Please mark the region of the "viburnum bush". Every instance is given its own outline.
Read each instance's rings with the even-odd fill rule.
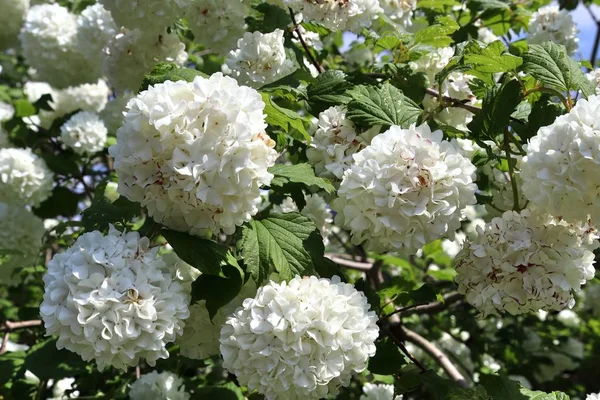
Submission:
[[[0,400],[46,399],[189,400],[203,399],[506,400],[595,400],[600,398],[600,288],[594,263],[600,247],[600,68],[596,68],[597,48],[590,57],[580,51],[579,37],[594,37],[593,29],[575,24],[572,9],[591,14],[598,25],[596,47],[600,41],[600,1],[581,0],[0,0]]]

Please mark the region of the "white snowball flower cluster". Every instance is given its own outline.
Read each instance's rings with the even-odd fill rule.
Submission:
[[[98,0],[112,15],[118,25],[130,29],[138,29],[147,31],[162,32],[170,25],[176,22],[184,13],[186,8],[191,2],[191,0]]]
[[[408,27],[412,25],[412,19],[414,11],[417,6],[417,0],[380,0],[380,4],[383,9],[383,13],[388,16],[402,27]]]
[[[277,284],[272,282],[260,288],[254,298],[246,299],[233,315],[228,318],[221,331],[221,351],[224,367],[237,376],[239,382],[250,390],[257,390],[269,399],[284,397],[290,399],[318,399],[338,393],[338,386],[348,386],[353,373],[362,371],[366,368],[368,359],[376,353],[374,342],[378,336],[377,316],[370,307],[364,294],[356,290],[352,285],[340,282],[340,278],[324,279],[311,276],[302,278],[297,277],[286,283]]]
[[[246,298],[253,298],[256,294],[257,288],[255,282],[250,278],[243,287],[238,295],[226,305],[219,309],[211,320],[206,305],[206,301],[202,300],[194,304],[190,308],[190,317],[187,319],[183,334],[178,340],[181,355],[193,359],[202,359],[216,355],[220,353],[220,332],[228,316],[232,314],[240,306]]]
[[[185,391],[185,387],[182,379],[173,373],[167,372],[158,373],[156,370],[143,375],[132,384],[129,393],[129,399],[132,400],[186,400],[190,399],[190,394]]]
[[[117,132],[117,143],[108,150],[115,159],[115,168],[119,177],[119,193],[143,205],[155,220],[173,229],[199,234],[222,231],[228,235],[257,213],[260,202],[260,186],[269,184],[273,176],[267,170],[276,160],[275,142],[265,134],[264,104],[259,93],[253,89],[238,85],[234,79],[216,73],[209,78],[197,77],[192,83],[181,81],[158,84],[141,93],[129,102],[124,124]]]
[[[594,255],[583,243],[584,239],[579,232],[564,224],[557,223],[526,209],[520,212],[506,211],[501,218],[495,218],[483,228],[478,228],[478,235],[467,242],[457,257],[456,267],[459,292],[465,294],[467,301],[479,310],[482,316],[506,311],[514,315],[530,312],[535,312],[541,309],[558,311],[574,305],[573,293],[581,291],[581,285],[594,277]]]
[[[78,155],[87,154],[92,155],[102,150],[107,140],[107,129],[103,122],[97,114],[85,111],[81,111],[73,116],[61,126],[61,133],[60,138],[62,143],[74,150]]]
[[[383,251],[402,248],[409,252],[415,252],[424,245],[447,234],[451,236],[460,226],[461,210],[476,202],[475,195],[477,188],[473,182],[475,175],[475,168],[470,160],[461,155],[451,143],[444,140],[441,130],[432,132],[427,124],[406,129],[395,126],[374,138],[369,146],[353,156],[354,164],[345,173],[338,192],[339,198],[333,202],[332,208],[338,212],[335,222],[351,230],[353,244],[364,244],[372,251]]]
[[[564,45],[569,55],[573,55],[578,49],[579,38],[578,37],[579,31],[576,24],[567,10],[560,10],[558,5],[551,4],[542,7],[532,15],[529,24],[529,28],[527,34],[527,41],[532,44],[540,44],[547,41],[551,41],[555,43]]]
[[[600,400],[600,393],[596,393],[598,394],[588,394],[586,398],[586,400]]]
[[[360,397],[360,400],[402,400],[404,396],[400,395],[394,397],[394,385],[378,384],[366,383],[362,388],[363,393]]]
[[[2,28],[0,31],[0,51],[18,45],[18,36],[24,21],[25,15],[30,6],[30,0],[0,0],[0,8],[2,11],[0,14],[0,25]]]
[[[431,85],[435,84],[435,75],[441,71],[449,62],[454,55],[454,49],[451,47],[446,47],[442,48],[439,48],[434,51],[427,53],[415,61],[409,63],[410,67],[415,71],[422,72],[427,76]]]
[[[579,101],[569,114],[558,117],[551,125],[541,128],[535,137],[531,138],[521,165],[521,176],[523,180],[523,192],[528,199],[543,211],[554,216],[561,217],[570,222],[587,221],[589,216],[593,225],[600,226],[600,205],[597,200],[600,192],[600,97],[595,95]]]
[[[360,134],[357,133],[354,123],[346,118],[346,109],[341,106],[333,106],[320,113],[316,131],[313,135],[313,139],[307,151],[307,157],[315,169],[316,175],[338,182],[342,179],[345,170],[347,170],[353,162],[352,157],[354,154],[366,147],[370,143],[373,136],[378,132],[379,128],[375,128]]]
[[[348,30],[358,33],[364,28],[370,27],[373,21],[379,13],[384,11],[377,0],[283,0],[286,7],[290,7],[296,12],[302,13],[304,20],[308,22],[316,22],[333,31],[341,31]]]
[[[600,68],[598,68],[593,70],[586,74],[586,78],[591,82],[593,83],[596,88],[596,94],[600,96]]]
[[[245,29],[245,18],[248,14],[249,10],[243,0],[230,0],[226,1],[214,0],[196,0],[191,2],[186,11],[186,17],[188,24],[194,35],[194,41],[210,49],[214,52],[224,55],[235,48],[237,41],[244,35]]]
[[[46,334],[58,336],[57,349],[65,348],[77,353],[86,361],[95,359],[100,370],[110,366],[122,369],[137,365],[142,358],[153,367],[157,359],[169,357],[165,346],[182,333],[185,319],[189,316],[189,293],[175,275],[175,271],[158,254],[159,247],[149,249],[149,238],[142,237],[136,232],[121,233],[111,226],[107,236],[97,231],[82,234],[69,249],[54,256],[48,264],[48,270],[44,277],[45,288],[44,299],[40,307],[40,312],[46,328]]]
[[[13,117],[15,113],[15,109],[14,108],[11,104],[1,101],[0,102],[0,123],[9,120]]]
[[[42,245],[42,241],[45,231],[43,221],[21,205],[8,205],[4,203],[0,203],[0,249],[5,250],[17,251],[15,253],[0,256],[0,282],[9,285],[20,283],[20,280],[14,273],[16,267],[25,267],[34,265],[41,249]]]
[[[158,34],[148,33],[137,29],[133,30],[122,29],[109,44],[106,50],[107,54],[104,63],[104,70],[111,84],[120,95],[127,91],[137,92],[142,82],[144,74],[150,72],[156,63],[169,61],[181,66],[186,62],[188,56],[185,50],[185,46],[175,33],[164,33]]]
[[[80,49],[83,54],[98,61],[101,61],[104,48],[117,33],[117,27],[112,17],[110,12],[105,9],[99,2],[84,9],[78,17],[77,21],[78,25],[77,37]],[[96,66],[102,68],[101,62]]]
[[[306,194],[305,192],[304,197],[306,204],[300,213],[314,222],[322,237],[325,245],[329,244],[329,236],[333,230],[333,217],[330,209],[327,203],[323,197],[316,194]],[[273,212],[280,213],[298,212],[298,207],[292,198],[286,198],[281,205],[275,205],[273,208]]]
[[[287,58],[284,46],[283,30],[278,29],[273,32],[265,34],[257,31],[252,33],[246,32],[243,37],[238,40],[237,45],[237,49],[230,52],[226,60],[226,70],[242,84],[255,87],[259,87],[273,82],[290,74],[296,69],[293,62]]]
[[[53,187],[53,173],[47,166],[44,160],[31,151],[31,149],[9,148],[0,149],[0,201],[12,205],[26,205],[37,206],[49,197]]]

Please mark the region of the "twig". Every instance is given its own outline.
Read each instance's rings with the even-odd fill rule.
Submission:
[[[136,379],[140,379],[141,375],[141,371],[139,365],[135,368]]]
[[[0,332],[5,332],[2,343],[0,347],[0,355],[4,354],[7,350],[8,342],[10,338],[10,333],[17,329],[39,326],[42,324],[42,320],[32,320],[28,321],[14,322],[6,321],[0,328]]]
[[[4,354],[7,350],[7,345],[10,338],[10,332],[8,331],[6,331],[3,339],[2,344],[0,347],[0,355]]]
[[[410,353],[407,349],[402,341],[394,335],[394,334],[389,328],[384,326],[382,329],[385,331],[392,340],[409,359],[423,372],[427,372],[427,368]]]
[[[417,333],[401,325],[399,329],[402,333],[403,338],[415,344],[435,359],[449,377],[462,387],[468,387],[468,382],[456,367],[445,354],[432,343]]]
[[[315,67],[319,73],[324,73],[324,68],[319,64],[306,43],[299,29],[293,10],[289,7],[289,12],[294,26],[294,30],[310,61]]]
[[[328,253],[324,255],[334,262],[340,265],[348,268],[366,272],[372,269],[374,263],[368,262],[361,262],[348,259],[339,254]]]
[[[379,321],[385,320],[392,316],[399,314],[403,316],[415,314],[427,314],[443,310],[453,303],[457,302],[463,298],[463,296],[457,292],[451,292],[443,296],[444,301],[439,301],[421,304],[417,304],[401,308],[381,317]]]
[[[446,96],[441,95],[441,93],[434,89],[426,88],[426,93],[430,95],[439,99],[440,97],[452,107],[465,109],[473,113],[478,113],[482,110],[480,108],[464,103],[469,100],[461,100]]]
[[[591,9],[590,5],[588,5],[584,3],[584,5],[597,27],[597,30],[595,39],[590,60],[590,62],[594,67],[596,63],[597,54],[599,45],[600,45],[600,21],[596,16]]]
[[[517,184],[516,182],[513,161],[510,155],[510,133],[507,128],[504,132],[504,144],[507,160],[509,172],[510,181],[513,193],[513,209],[518,212],[521,210],[519,204],[519,196]]]

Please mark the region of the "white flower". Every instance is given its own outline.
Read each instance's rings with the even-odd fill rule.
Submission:
[[[491,29],[484,27],[482,27],[478,29],[477,41],[478,40],[484,43],[485,44],[489,44],[496,41],[501,39],[499,37],[495,35]]]
[[[600,400],[600,393],[596,393],[598,394],[588,394],[586,398],[586,400]]]
[[[117,25],[131,29],[139,29],[147,31],[160,32],[177,21],[183,15],[185,8],[190,2],[190,0],[98,0],[111,14]]]
[[[158,373],[157,371],[153,371],[142,376],[132,384],[129,393],[129,400],[189,400],[190,394],[185,391],[185,387],[181,378],[174,374],[169,372]]]
[[[48,94],[52,95],[54,100],[55,94],[55,90],[47,83],[44,82],[26,81],[23,87],[24,92],[29,102],[34,103],[40,99],[43,95]]]
[[[353,162],[352,157],[354,154],[363,149],[370,143],[373,136],[378,132],[378,128],[372,129],[361,134],[357,134],[355,125],[350,120],[346,119],[346,109],[340,106],[335,106],[327,109],[319,114],[318,127],[313,136],[313,139],[307,151],[307,158],[313,165],[318,176],[338,181],[342,179],[345,170],[347,170]]]
[[[107,129],[103,122],[97,114],[85,111],[81,111],[73,116],[61,126],[61,133],[60,138],[63,144],[71,148],[78,154],[93,154],[102,150],[107,140]]]
[[[121,96],[127,90],[137,93],[145,74],[150,72],[156,63],[169,61],[181,66],[188,60],[184,45],[175,33],[152,34],[139,30],[130,30],[124,29],[109,43],[104,64],[104,70],[110,83]]]
[[[297,277],[286,283],[277,284],[272,282],[260,288],[254,299],[246,299],[233,315],[228,318],[221,331],[220,341],[224,367],[237,376],[239,383],[251,390],[257,390],[269,399],[284,397],[288,399],[317,399],[338,393],[338,387],[349,385],[353,373],[363,371],[367,366],[367,360],[375,354],[374,342],[378,336],[377,315],[370,309],[365,295],[355,289],[352,285],[340,282],[340,278],[322,279],[312,276],[303,278]]]
[[[578,49],[579,38],[578,37],[579,31],[567,9],[560,10],[558,5],[551,4],[540,8],[531,17],[527,34],[527,42],[534,44],[540,44],[544,42],[549,41],[559,44],[564,45],[569,55],[573,55]]]
[[[435,119],[439,122],[463,131],[467,129],[467,124],[473,119],[473,113],[463,108],[446,106],[443,110],[437,112],[438,104],[438,98],[427,94],[423,101],[424,108],[428,112],[435,113]],[[466,105],[476,105],[477,101],[469,86],[469,82],[474,77],[458,72],[451,72],[444,81],[441,89],[442,95],[463,101]],[[436,84],[434,89],[439,90]]]
[[[228,316],[241,306],[243,302],[246,298],[251,298],[256,295],[257,287],[253,280],[249,279],[236,297],[227,304],[219,309],[211,321],[207,308],[205,299],[197,302],[190,307],[190,317],[187,319],[183,334],[178,340],[181,355],[193,359],[202,359],[216,355],[220,353],[219,344],[220,332]]]
[[[324,198],[316,194],[304,194],[304,197],[306,204],[300,213],[304,216],[309,218],[314,222],[322,237],[325,245],[326,245],[330,242],[328,238],[333,229],[333,219],[331,211],[327,203]],[[292,198],[286,198],[281,205],[273,207],[273,211],[281,213],[298,212],[298,207]]]
[[[48,168],[44,160],[39,157],[29,149],[11,148],[0,149],[0,202],[4,202],[11,205],[26,205],[37,206],[49,197],[53,187],[53,173]]]
[[[191,2],[186,11],[186,19],[191,30],[194,35],[194,41],[205,46],[215,52],[223,55],[234,49],[238,40],[244,35],[245,29],[245,18],[249,11],[243,0],[229,0],[225,1],[215,0],[196,0]]]
[[[600,96],[600,68],[598,68],[593,70],[586,74],[586,78],[596,87],[596,94]]]
[[[14,107],[10,104],[2,101],[0,101],[0,123],[12,119],[14,115],[15,111]]]
[[[527,154],[523,159],[521,165],[522,188],[525,195],[529,200],[543,211],[571,222],[588,221],[588,214],[593,225],[600,226],[600,204],[597,200],[600,195],[600,120],[598,116],[600,112],[600,96],[595,95],[579,101],[569,114],[558,117],[551,125],[541,128],[536,135],[531,139],[527,148]]]
[[[318,1],[306,0],[283,0],[286,7],[290,7],[296,12],[302,13],[303,17],[306,22],[316,22],[333,31],[342,31],[347,30],[359,33],[363,28],[367,28],[371,26],[372,20],[376,18],[379,13],[383,12],[378,0],[322,0]]]
[[[575,328],[579,326],[581,324],[581,320],[577,314],[574,311],[570,310],[561,310],[557,315],[557,320],[559,321],[566,326],[571,328]]]
[[[85,8],[78,17],[77,22],[78,26],[77,37],[79,49],[85,56],[93,60],[93,66],[102,70],[103,51],[109,42],[117,33],[117,27],[114,22],[110,12],[105,9],[100,3],[96,3]]]
[[[35,79],[47,82],[56,88],[61,88],[97,80],[101,71],[95,64],[96,60],[87,59],[80,50],[77,38],[78,30],[77,17],[65,8],[57,4],[43,4],[31,7],[26,15],[25,22],[19,36],[23,50],[23,55],[28,65],[35,69]]]
[[[226,60],[226,66],[231,71],[231,75],[235,77],[241,84],[258,87],[271,83],[279,79],[292,73],[296,68],[293,62],[287,58],[284,46],[284,41],[283,32],[280,28],[271,33],[263,34],[257,31],[252,33],[246,32],[242,38],[237,41],[237,49],[230,52]]]
[[[412,25],[412,19],[414,11],[417,6],[417,0],[380,0],[381,7],[383,8],[383,13],[388,16],[393,20],[395,20],[400,26],[407,27]]]
[[[574,305],[573,293],[581,291],[581,285],[594,277],[594,254],[584,246],[580,232],[536,214],[526,209],[518,213],[511,211],[505,212],[501,218],[495,218],[483,228],[478,228],[478,235],[467,242],[456,260],[457,281],[460,292],[466,295],[467,301],[477,308],[484,317],[490,314],[506,311],[514,315],[530,312],[535,312],[541,309],[558,311]]]
[[[260,186],[269,184],[272,178],[267,169],[274,164],[277,154],[273,148],[275,144],[265,133],[264,104],[259,93],[253,89],[238,85],[234,79],[216,73],[208,79],[196,77],[193,83],[181,81],[158,84],[141,93],[129,102],[124,125],[117,131],[117,143],[108,150],[115,159],[115,168],[119,176],[119,193],[142,204],[156,221],[173,229],[199,234],[222,231],[228,235],[257,213],[260,202]]]
[[[15,273],[15,268],[34,266],[42,246],[42,241],[45,231],[43,221],[21,205],[8,205],[4,203],[0,203],[0,249],[12,252],[5,255],[0,255],[0,282],[8,285],[17,284],[21,281]]]
[[[150,241],[136,232],[121,233],[111,226],[108,236],[96,231],[81,235],[73,245],[63,253],[56,254],[48,264],[48,270],[44,277],[45,288],[44,299],[40,307],[40,312],[48,335],[58,336],[57,349],[65,348],[77,353],[86,361],[95,359],[100,370],[108,366],[123,369],[137,365],[142,358],[153,367],[157,359],[169,357],[166,344],[175,340],[183,331],[183,320],[189,316],[189,293],[170,267],[158,253],[159,247],[149,248]]]
[[[365,393],[360,396],[360,400],[402,400],[403,396],[401,395],[394,397],[394,385],[378,384],[366,383],[363,387],[363,393]]]
[[[18,36],[24,21],[25,15],[30,5],[30,0],[0,0],[0,8],[2,11],[0,14],[0,25],[3,29],[0,29],[0,51],[18,45]]]
[[[65,378],[60,380],[53,384],[52,391],[52,397],[46,400],[57,400],[74,399],[79,397],[79,391],[75,391],[68,395],[64,394],[68,390],[73,390],[73,383],[75,383],[75,378]]]
[[[107,128],[109,133],[115,134],[119,128],[123,125],[124,117],[126,110],[126,106],[133,96],[130,92],[127,92],[122,95],[112,99],[112,100],[107,103],[105,108],[101,111],[100,115],[104,123]]]
[[[317,51],[323,51],[323,43],[319,34],[319,33],[307,29],[298,21],[297,28],[305,43],[308,47]],[[301,46],[301,42],[298,38],[298,34],[294,28],[292,40],[295,44]]]
[[[475,192],[477,188],[473,181],[475,174],[475,168],[470,161],[461,155],[450,142],[443,140],[442,131],[432,132],[427,124],[406,129],[395,126],[374,138],[369,146],[353,156],[355,163],[345,173],[338,192],[338,197],[331,206],[337,213],[336,222],[351,230],[353,244],[365,243],[368,249],[375,251],[383,251],[402,248],[409,252],[415,252],[424,245],[447,234],[452,240],[452,234],[460,227],[461,211],[468,205],[475,204]]]
[[[427,53],[414,62],[410,62],[409,64],[414,71],[423,72],[428,78],[431,85],[435,84],[435,75],[441,71],[449,62],[454,55],[454,49],[451,47],[446,47],[442,48],[439,48],[432,52]]]

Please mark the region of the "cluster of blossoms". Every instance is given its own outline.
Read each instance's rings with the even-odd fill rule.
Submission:
[[[378,0],[283,0],[284,5],[291,8],[296,12],[302,13],[304,19],[308,22],[316,22],[333,31],[340,31],[347,30],[359,33],[363,28],[367,28],[371,26],[372,22],[383,10],[380,5]]]
[[[254,298],[246,299],[222,327],[220,339],[224,367],[237,376],[239,382],[250,390],[257,390],[269,399],[284,397],[291,399],[317,399],[337,394],[339,386],[348,386],[353,373],[361,372],[366,368],[368,359],[375,354],[375,341],[379,333],[376,314],[371,310],[364,294],[356,290],[352,285],[340,282],[338,276],[328,280],[312,276],[303,278],[297,277],[286,283],[277,284],[272,282],[260,288]],[[272,371],[279,371],[275,376]]]
[[[568,10],[561,10],[558,5],[553,4],[542,7],[532,15],[529,24],[529,28],[527,34],[527,42],[534,44],[539,44],[549,41],[564,45],[569,55],[574,54],[578,49],[578,37],[579,31]]]
[[[412,19],[414,11],[417,6],[417,0],[380,0],[380,4],[383,10],[383,13],[388,16],[393,20],[397,22],[400,26],[407,27],[412,26]]]
[[[124,124],[117,132],[117,144],[110,147],[109,152],[115,159],[115,168],[119,176],[119,193],[142,204],[156,221],[174,229],[198,234],[222,231],[228,235],[257,213],[260,202],[260,186],[269,184],[272,178],[267,169],[274,164],[277,154],[273,148],[275,144],[265,133],[264,104],[259,93],[253,89],[238,85],[235,80],[217,73],[206,79],[198,76],[192,83],[181,81],[158,84],[141,93],[129,102]]]
[[[586,74],[586,78],[596,87],[596,94],[600,96],[600,68],[597,68],[593,70]]]
[[[360,400],[402,400],[404,396],[400,395],[394,397],[394,385],[378,384],[366,383],[363,387],[363,393],[360,397]]]
[[[157,359],[169,357],[165,345],[183,333],[184,320],[189,316],[189,286],[179,280],[173,265],[168,265],[158,253],[159,248],[149,248],[149,240],[135,232],[121,233],[111,226],[107,236],[97,231],[82,234],[69,249],[54,256],[48,264],[48,270],[44,277],[45,288],[44,299],[40,307],[40,312],[48,335],[58,335],[57,346],[77,353],[86,361],[95,359],[100,370],[108,366],[122,369],[138,365],[141,358],[154,367]]]
[[[279,79],[290,74],[296,69],[293,62],[287,58],[284,46],[284,41],[283,32],[280,28],[271,33],[263,34],[261,32],[245,33],[243,37],[237,41],[237,49],[230,52],[226,61],[226,72],[234,76],[239,83],[245,85],[259,87],[274,82]]]
[[[479,228],[476,236],[467,241],[463,250],[457,256],[456,267],[459,292],[465,294],[467,301],[479,310],[482,316],[506,311],[514,315],[529,312],[535,312],[541,309],[558,311],[574,305],[573,293],[580,291],[582,284],[594,277],[594,255],[589,249],[588,238],[584,237],[581,231],[560,221],[549,219],[525,209],[519,213],[512,211],[505,212],[501,218],[495,218],[483,228]]]
[[[190,399],[190,394],[185,391],[185,387],[181,378],[174,374],[169,372],[158,373],[157,370],[153,372],[143,375],[132,384],[129,393],[129,400],[149,400],[154,399],[177,400],[186,400]]]
[[[325,245],[329,244],[329,236],[333,230],[333,217],[330,209],[325,199],[317,194],[304,194],[304,199],[306,203],[300,213],[306,217],[310,218],[314,222],[322,237]],[[293,199],[288,197],[283,201],[281,205],[277,205],[273,207],[273,211],[283,213],[297,212],[299,209]]]
[[[98,0],[112,15],[115,21],[118,25],[129,29],[152,30],[159,32],[163,31],[166,27],[173,24],[184,12],[186,7],[190,2],[190,0],[173,0],[169,1],[159,0]]]
[[[53,187],[53,173],[47,166],[44,160],[31,151],[31,149],[9,148],[0,149],[0,201],[12,205],[24,205],[37,206],[49,197]]]
[[[541,128],[536,136],[531,139],[527,148],[527,154],[523,158],[521,165],[521,176],[523,180],[523,192],[527,198],[544,212],[554,216],[559,216],[570,222],[581,222],[591,220],[593,225],[600,226],[600,206],[597,201],[600,191],[600,151],[598,144],[600,133],[600,121],[598,117],[600,110],[600,96],[595,95],[579,101],[568,114],[558,117],[551,125]]]
[[[81,111],[70,118],[61,128],[61,139],[62,143],[71,148],[78,154],[93,154],[102,150],[107,140],[107,129],[103,122],[98,115],[90,112]]]
[[[335,222],[351,230],[352,244],[366,244],[367,248],[376,251],[383,251],[401,248],[414,253],[424,245],[447,234],[451,236],[460,226],[461,209],[476,202],[475,196],[476,186],[473,182],[475,175],[475,168],[469,160],[460,154],[452,144],[444,139],[441,130],[432,132],[426,123],[418,127],[414,126],[407,130],[394,125],[387,131],[373,138],[371,145],[354,155],[354,164],[344,174],[338,193],[339,198],[333,201],[332,208],[338,212]]]
[[[14,275],[15,268],[34,265],[38,256],[40,251],[45,230],[43,221],[21,205],[8,205],[0,202],[0,249],[13,252],[0,256],[0,282],[9,285],[19,283],[20,279]]]
[[[360,134],[357,133],[355,125],[346,118],[346,109],[340,106],[335,106],[327,109],[319,114],[317,129],[313,135],[313,139],[310,146],[307,150],[307,157],[315,169],[316,175],[330,179],[337,183],[342,179],[345,170],[349,168],[353,161],[352,156],[369,145],[374,135],[380,130],[376,127]]]

